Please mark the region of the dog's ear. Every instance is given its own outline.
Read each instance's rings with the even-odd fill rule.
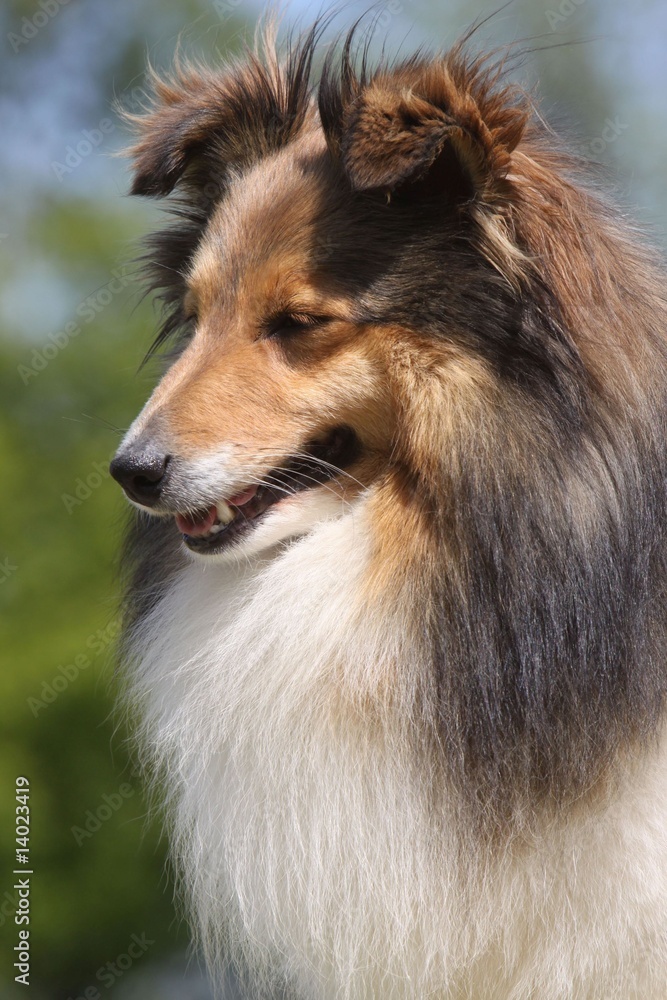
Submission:
[[[469,63],[457,55],[423,64],[411,62],[391,72],[379,72],[368,82],[353,81],[349,70],[343,73],[337,94],[332,101],[331,79],[327,80],[320,104],[321,115],[330,148],[340,159],[354,189],[362,191],[379,190],[389,193],[429,179],[429,190],[436,185],[456,199],[488,195],[507,173],[512,150],[517,146],[527,120],[525,105],[513,100],[508,86],[495,91],[479,63]]]
[[[307,85],[315,43],[307,38],[303,46],[294,48],[281,63],[268,38],[263,59],[250,51],[244,63],[219,71],[177,62],[172,75],[166,79],[151,73],[153,99],[145,115],[124,114],[139,135],[138,141],[128,152],[134,162],[133,194],[163,196],[169,194],[180,181],[195,189],[222,177],[230,164],[247,166],[289,141],[300,130],[309,108],[309,91]]]
[[[221,138],[228,134],[233,121],[234,108],[230,101],[230,86],[223,76],[215,76],[198,69],[178,66],[170,78],[162,78],[151,71],[152,97],[151,106],[141,115],[124,113],[124,117],[138,135],[138,141],[128,150],[135,169],[131,194],[161,196],[169,194],[181,179],[188,168],[210,156]]]

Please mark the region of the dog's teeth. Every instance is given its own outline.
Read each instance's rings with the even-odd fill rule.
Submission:
[[[217,514],[220,521],[223,525],[229,524],[234,518],[234,513],[225,501],[220,501],[217,505]]]

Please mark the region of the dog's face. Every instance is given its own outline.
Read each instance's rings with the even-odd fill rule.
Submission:
[[[498,338],[515,322],[506,281],[501,281],[469,208],[506,170],[509,147],[517,142],[524,118],[504,110],[490,145],[487,124],[468,115],[464,131],[452,114],[466,100],[447,69],[424,68],[418,81],[396,74],[374,81],[346,107],[331,108],[321,96],[319,114],[302,85],[301,109],[264,108],[267,85],[259,65],[230,79],[187,76],[176,85],[158,84],[159,104],[141,124],[135,192],[165,195],[179,182],[190,207],[190,237],[169,250],[160,283],[173,272],[171,303],[181,327],[177,356],[126,437],[111,468],[132,502],[156,515],[174,517],[189,551],[205,557],[248,554],[309,530],[318,520],[339,516],[361,491],[381,476],[409,474],[410,466],[428,479],[433,424],[447,419],[448,406],[435,410],[422,400],[432,378],[473,402],[494,381],[479,338],[480,325],[492,329],[486,354],[497,352]],[[239,105],[256,105],[252,140]],[[281,72],[286,93],[297,70],[275,66],[272,84]]]
[[[154,284],[168,309],[163,331],[177,340],[171,365],[122,444],[111,470],[134,503],[165,521],[137,520],[132,541],[137,615],[155,607],[155,594],[181,571],[180,547],[207,561],[261,553],[355,507],[349,526],[364,543],[363,598],[372,609],[410,606],[421,671],[410,691],[433,692],[434,745],[445,741],[457,786],[473,801],[506,816],[515,801],[574,801],[596,785],[624,740],[632,742],[664,705],[663,661],[657,611],[664,593],[665,371],[663,280],[590,192],[572,183],[578,165],[558,151],[525,97],[502,81],[502,68],[461,51],[355,74],[347,51],[325,66],[316,106],[310,81],[311,37],[281,63],[271,56],[218,72],[185,69],[170,81],[157,81],[155,106],[137,121],[134,194],[175,197],[176,224],[151,239]]]
[[[197,232],[181,259],[173,250],[164,270],[178,272],[172,297],[182,328],[178,356],[127,435],[111,469],[132,502],[156,515],[173,516],[189,550],[205,557],[254,552],[308,530],[317,520],[338,516],[360,491],[402,460],[395,429],[406,407],[405,379],[414,383],[414,373],[451,367],[451,381],[483,367],[460,335],[461,293],[472,272],[456,245],[461,222],[456,199],[470,194],[473,184],[468,152],[449,148],[460,134],[442,110],[420,98],[409,99],[401,78],[370,89],[363,108],[341,133],[343,110],[331,113],[328,133],[305,91],[303,109],[284,118],[291,133],[269,150],[245,150],[232,121],[221,121],[235,94],[211,94],[211,80],[197,79],[170,91],[162,84],[162,104],[143,124],[135,189],[145,193],[166,193],[180,177],[197,207]],[[434,314],[449,325],[461,343],[435,342],[426,332]],[[276,109],[254,138],[261,143],[275,125]],[[248,81],[238,77],[231,84],[249,90]],[[202,125],[204,109],[213,118]]]
[[[212,214],[186,270],[182,307],[188,331],[180,352],[129,431],[113,467],[132,501],[156,514],[175,516],[189,550],[205,556],[254,551],[303,532],[323,517],[336,517],[376,473],[390,446],[394,409],[390,406],[382,325],[365,321],[346,276],[345,248],[325,235],[341,221],[324,141],[311,134],[231,181]]]

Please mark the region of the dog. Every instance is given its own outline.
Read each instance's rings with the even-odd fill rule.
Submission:
[[[667,669],[666,604],[667,362],[665,281],[659,260],[596,189],[584,166],[545,126],[531,98],[508,78],[505,56],[476,55],[469,36],[446,53],[373,63],[351,33],[327,51],[318,75],[322,24],[280,46],[270,32],[245,58],[219,70],[179,61],[170,77],[153,76],[154,102],[134,121],[133,194],[172,200],[173,224],[149,239],[150,277],[165,310],[157,345],[170,344],[164,375],[127,433],[110,468],[137,511],[127,542],[124,660],[142,758],[166,803],[173,854],[191,907],[193,926],[214,979],[233,966],[251,997],[515,1000],[663,1000],[667,993],[667,750],[664,733]]]

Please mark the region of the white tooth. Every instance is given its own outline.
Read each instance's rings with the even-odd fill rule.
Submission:
[[[235,514],[225,501],[220,501],[217,505],[217,514],[220,521],[223,525],[229,524],[234,518]]]

